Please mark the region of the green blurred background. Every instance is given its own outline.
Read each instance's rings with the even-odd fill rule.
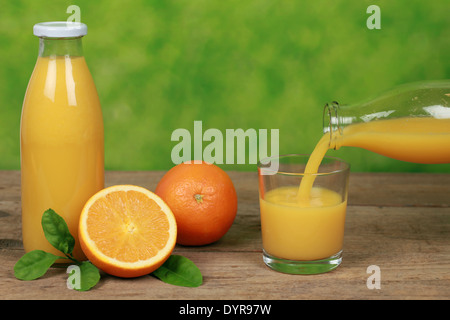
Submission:
[[[72,3],[81,7],[81,21],[88,25],[89,31],[83,42],[85,56],[97,86],[103,110],[105,129],[105,164],[107,170],[166,170],[173,166],[170,153],[177,142],[171,141],[171,133],[178,128],[186,128],[193,134],[194,120],[202,120],[204,130],[215,127],[225,133],[225,129],[280,129],[280,153],[310,153],[322,134],[322,107],[327,102],[336,100],[343,104],[356,102],[405,82],[450,78],[450,1],[446,0],[351,0],[280,1],[268,0],[96,0],[72,1],[1,0],[0,8],[0,169],[20,169],[19,129],[22,101],[38,52],[38,39],[32,35],[33,24],[44,21],[66,20],[69,16],[65,11]],[[419,165],[392,160],[361,149],[343,148],[337,151],[330,150],[329,155],[338,156],[350,162],[354,171],[450,172],[450,165]],[[367,7],[376,3],[381,9],[381,30],[370,30],[366,27]],[[221,165],[226,170],[255,170],[255,164],[239,165]]]

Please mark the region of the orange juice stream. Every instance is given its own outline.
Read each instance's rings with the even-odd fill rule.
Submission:
[[[395,159],[418,163],[450,163],[450,119],[439,119],[427,117],[405,118],[382,120],[350,125],[344,128],[342,136],[334,136],[330,144],[330,134],[325,134],[320,140],[312,153],[305,169],[305,174],[299,187],[280,188],[270,191],[260,200],[261,210],[261,218],[266,227],[262,235],[265,250],[269,253],[280,258],[299,260],[314,260],[324,258],[341,251],[345,218],[346,200],[333,191],[314,187],[314,175],[307,175],[316,173],[328,149],[333,147],[350,146],[364,148]]]
[[[341,136],[334,135],[330,143],[330,134],[325,134],[316,146],[305,169],[305,173],[316,173],[324,156],[329,148],[336,146],[337,149],[344,146],[360,147],[394,159],[410,162],[427,164],[450,163],[450,119],[440,119],[428,117],[406,117],[386,120],[380,120],[350,125],[345,127]],[[310,191],[314,181],[314,176],[307,176],[302,182],[299,189],[298,196],[300,202],[308,200]]]
[[[38,249],[53,253],[57,255],[62,255],[49,244],[44,235],[41,225],[42,213],[50,207],[65,219],[71,233],[77,239],[73,255],[78,259],[85,258],[79,246],[77,227],[82,208],[88,198],[104,187],[104,158],[103,123],[101,109],[96,89],[83,56],[75,57],[66,55],[39,57],[28,86],[24,101],[21,123],[22,230],[24,247],[27,252]]]

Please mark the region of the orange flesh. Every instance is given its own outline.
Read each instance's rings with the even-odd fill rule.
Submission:
[[[92,241],[96,244],[97,248],[106,256],[125,262],[133,262],[150,259],[166,246],[170,236],[169,232],[170,224],[165,213],[160,208],[156,202],[140,192],[131,190],[129,191],[117,191],[99,199],[89,208],[89,214],[87,218],[87,232]]]

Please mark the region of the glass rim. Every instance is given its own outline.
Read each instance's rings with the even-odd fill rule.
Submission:
[[[316,176],[323,176],[332,175],[336,174],[343,173],[350,170],[350,164],[346,161],[337,157],[328,156],[324,156],[322,160],[332,160],[339,163],[343,164],[343,168],[333,170],[328,172],[306,173],[279,171],[281,170],[274,171],[269,168],[263,167],[265,165],[261,162],[265,160],[269,162],[274,159],[286,158],[293,157],[291,158],[298,157],[306,157],[310,158],[311,154],[282,154],[284,155],[273,156],[264,158],[259,160],[257,166],[258,170],[263,169],[273,174],[283,175],[290,176],[305,176],[309,175]],[[321,168],[322,162],[319,166],[319,170]],[[307,161],[303,164],[307,165]]]

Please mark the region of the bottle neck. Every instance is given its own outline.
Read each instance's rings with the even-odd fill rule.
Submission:
[[[323,134],[329,134],[329,148],[338,150],[340,147],[339,140],[342,135],[343,131],[343,127],[345,124],[341,122],[340,108],[339,103],[335,101],[328,103],[324,106],[323,115]]]
[[[82,37],[70,38],[53,38],[39,37],[39,57],[62,56],[83,56],[82,43]]]

